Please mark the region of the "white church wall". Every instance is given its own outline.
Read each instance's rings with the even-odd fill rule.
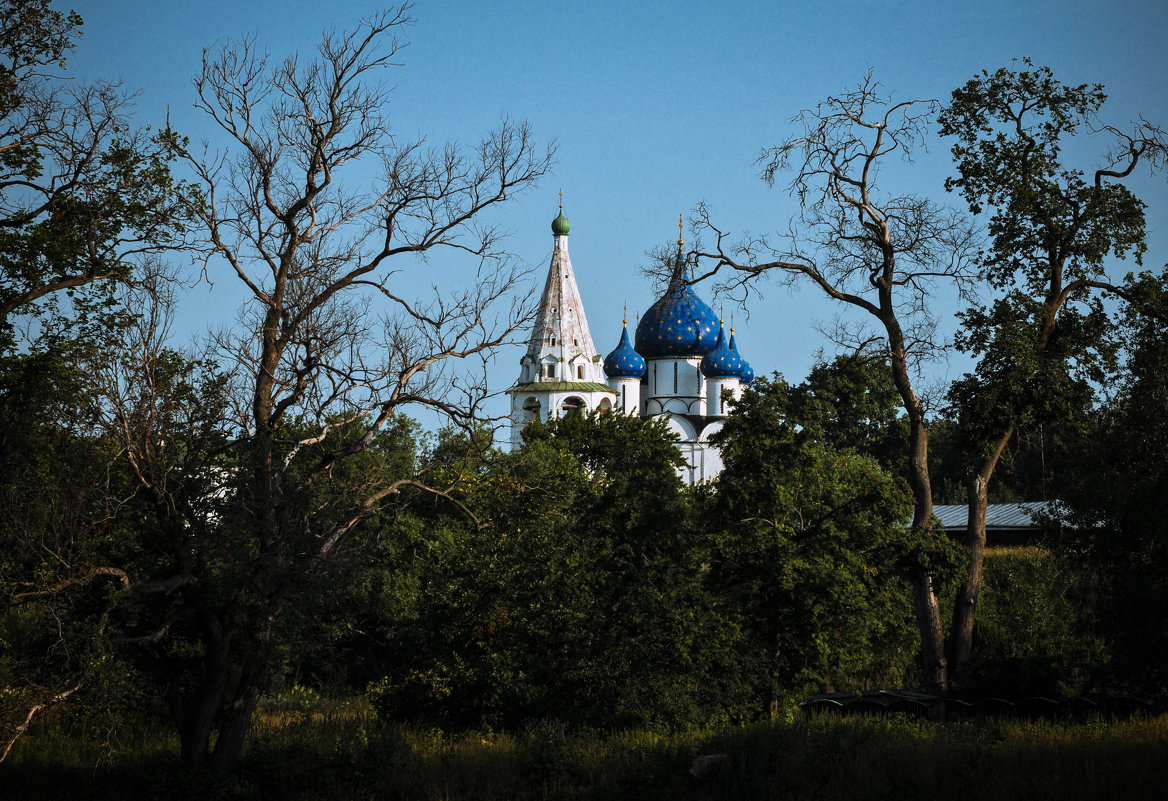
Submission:
[[[609,386],[613,389],[616,395],[613,405],[614,409],[622,414],[640,416],[642,406],[640,397],[641,381],[637,378],[613,378],[608,381]]]

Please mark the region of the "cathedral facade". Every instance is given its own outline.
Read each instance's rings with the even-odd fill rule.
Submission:
[[[583,413],[598,411],[662,419],[678,437],[677,445],[686,463],[679,475],[690,485],[711,481],[723,468],[721,456],[708,437],[721,428],[727,412],[727,397],[736,399],[753,377],[753,371],[739,353],[732,328],[728,335],[712,308],[699,298],[687,282],[680,238],[674,270],[666,290],[637,323],[634,342],[630,342],[627,319],[615,349],[602,358],[593,343],[568,252],[570,224],[562,210],[552,223],[554,248],[533,331],[521,363],[520,377],[511,390],[512,441],[518,445],[523,427],[534,419],[544,420],[576,411]]]

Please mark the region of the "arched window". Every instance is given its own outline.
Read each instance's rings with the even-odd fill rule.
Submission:
[[[565,398],[561,404],[561,413],[565,416],[574,413],[582,413],[585,409],[585,403],[583,399],[572,395],[571,397]]]
[[[584,377],[584,366],[581,364],[577,366],[577,378],[583,381]]]
[[[524,420],[528,421],[540,419],[541,406],[537,398],[533,397],[529,397],[523,403]]]

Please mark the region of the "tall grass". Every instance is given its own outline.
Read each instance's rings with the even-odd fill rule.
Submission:
[[[269,705],[258,718],[255,734],[239,770],[227,777],[185,771],[176,763],[174,738],[158,727],[138,726],[129,737],[98,745],[81,731],[62,725],[32,731],[0,770],[0,797],[7,799],[291,799],[373,799],[423,801],[574,799],[752,799],[1037,799],[1161,799],[1168,782],[1168,716],[1119,722],[1100,720],[1080,724],[992,721],[980,723],[937,724],[897,718],[815,718],[717,731],[662,734],[640,731],[610,733],[574,732],[555,721],[539,722],[518,733],[467,732],[455,734],[380,724],[362,702],[322,703]],[[726,754],[721,770],[704,783],[693,783],[687,772],[695,755]]]

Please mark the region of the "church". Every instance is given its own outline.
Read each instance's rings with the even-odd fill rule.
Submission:
[[[562,208],[552,223],[554,248],[536,319],[516,384],[510,388],[513,443],[518,444],[523,426],[535,419],[543,421],[575,411],[586,413],[597,411],[663,419],[678,438],[677,445],[687,464],[679,471],[684,482],[693,485],[713,480],[724,466],[719,451],[709,443],[709,437],[721,428],[728,411],[727,397],[737,399],[755,374],[739,353],[732,327],[728,334],[712,308],[699,298],[688,283],[681,238],[671,279],[662,295],[637,322],[634,342],[630,342],[627,319],[615,348],[603,358],[594,345],[569,255],[568,242],[571,225]]]

